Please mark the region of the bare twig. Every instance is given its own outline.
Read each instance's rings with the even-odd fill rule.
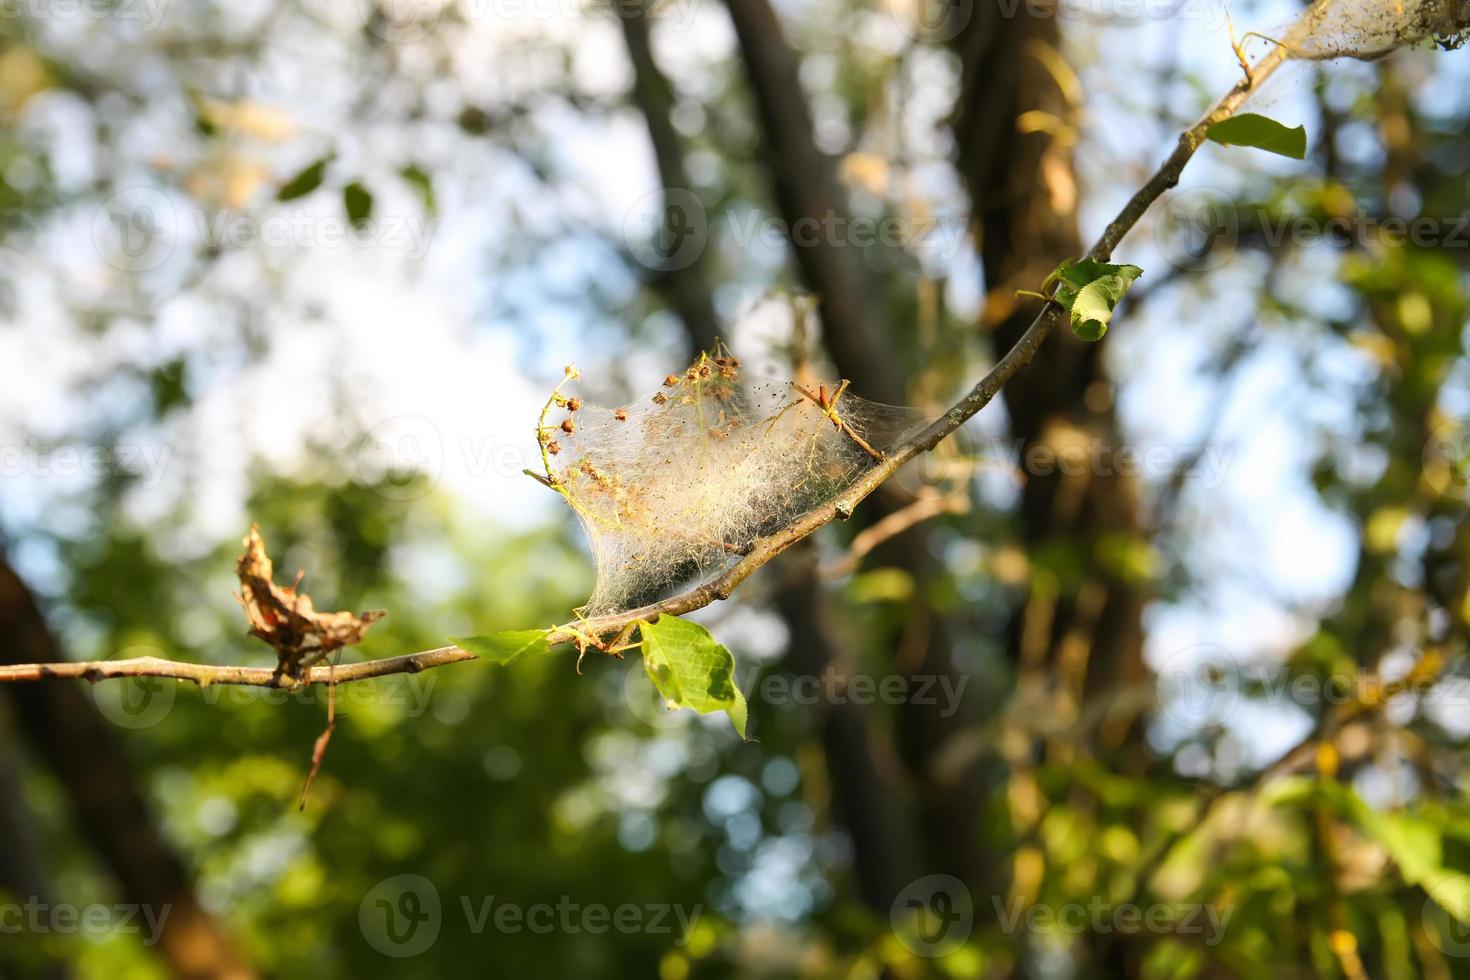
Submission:
[[[936,495],[922,497],[885,517],[856,535],[846,553],[840,558],[818,567],[818,575],[825,579],[839,578],[856,570],[864,558],[880,545],[922,522],[939,515],[967,513],[970,506],[968,495],[958,494],[949,496]]]
[[[477,659],[475,655],[454,645],[412,654],[352,664],[335,668],[320,666],[313,668],[298,682],[274,668],[223,666],[173,661],[152,657],[107,661],[26,664],[0,667],[0,682],[34,681],[52,678],[74,678],[92,681],[125,677],[163,677],[191,681],[202,687],[217,684],[271,688],[290,688],[327,683],[345,683],[394,674],[414,673],[448,664]]]
[[[335,679],[336,657],[329,666],[327,717],[327,723],[324,730],[315,741],[311,758],[311,765],[300,795],[298,809],[303,812],[306,808],[312,786],[321,769],[327,748],[336,726],[335,705],[336,677]]]

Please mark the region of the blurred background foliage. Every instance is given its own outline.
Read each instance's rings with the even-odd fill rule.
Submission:
[[[0,938],[4,976],[494,975],[653,976],[1470,976],[1470,856],[1462,746],[1470,735],[1467,294],[1470,74],[1464,55],[1416,48],[1379,60],[1293,65],[1259,109],[1310,131],[1303,163],[1211,146],[1119,253],[1147,271],[1102,345],[1060,337],[947,450],[700,618],[734,651],[756,741],[740,743],[724,718],[668,714],[634,662],[562,652],[508,669],[470,663],[343,688],[338,727],[308,809],[294,806],[325,712],[324,696],[148,682],[10,687],[0,693],[0,888],[14,903],[170,907],[159,944],[124,930],[21,929]],[[354,657],[427,650],[453,635],[558,623],[589,594],[591,568],[572,516],[528,478],[535,412],[567,362],[584,368],[586,398],[615,405],[647,391],[719,335],[766,374],[849,378],[862,396],[938,410],[1012,343],[1035,310],[1016,298],[1092,236],[1237,71],[1222,6],[722,0],[369,3],[13,0],[0,6],[0,649],[5,662],[154,655],[213,663],[268,663],[231,596],[240,536],[258,521],[284,580],[300,568],[319,607],[390,610]],[[687,932],[475,929],[473,912],[489,897],[502,904],[671,905],[702,911]],[[407,873],[429,879],[442,902],[438,938],[412,958],[386,955],[365,922],[380,883]],[[865,704],[825,682],[813,703],[759,694],[767,679],[904,677],[959,696]],[[938,514],[844,565],[844,548],[878,519],[938,498]],[[886,221],[900,241],[854,244],[853,226],[792,244],[780,229],[821,217]],[[1233,4],[1236,31],[1285,23],[1291,4]],[[934,874],[974,919],[955,923],[924,889]],[[1122,906],[1166,915],[1158,928],[1118,928]],[[1387,218],[1427,221],[1422,237],[1393,236]]]

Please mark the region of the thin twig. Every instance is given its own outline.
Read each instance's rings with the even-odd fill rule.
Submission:
[[[902,508],[889,514],[854,537],[848,551],[840,558],[818,567],[818,576],[825,579],[839,578],[856,570],[864,558],[880,545],[922,522],[940,515],[966,513],[970,507],[969,498],[963,494],[948,496],[937,495],[922,497]]]
[[[52,678],[72,678],[92,681],[125,677],[163,677],[191,681],[202,687],[217,684],[271,688],[292,688],[325,683],[345,683],[394,674],[414,673],[448,664],[477,659],[475,655],[455,645],[412,654],[352,664],[335,668],[319,666],[311,669],[302,681],[295,681],[275,668],[223,666],[173,661],[152,657],[108,661],[64,662],[0,666],[0,682],[34,681]]]
[[[302,813],[306,808],[312,786],[321,769],[325,754],[336,725],[335,706],[335,697],[336,685],[335,670],[338,658],[334,658],[329,668],[327,715],[327,723],[324,730],[315,741],[311,758],[311,765],[300,795],[298,808]]]

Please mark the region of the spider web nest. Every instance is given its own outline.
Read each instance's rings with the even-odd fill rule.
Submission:
[[[581,520],[596,564],[596,586],[580,614],[588,617],[625,611],[655,601],[678,587],[713,576],[735,562],[757,539],[810,509],[832,500],[880,462],[886,452],[927,421],[919,410],[873,403],[848,392],[846,383],[813,386],[751,375],[722,347],[699,358],[682,375],[669,375],[656,395],[617,409],[585,405],[560,389],[579,375],[571,367],[546,406],[538,431],[548,483],[566,499]]]
[[[1448,50],[1465,44],[1470,26],[1470,0],[1319,0],[1285,30],[1272,33],[1270,40],[1283,44],[1293,58],[1306,61],[1320,61],[1346,57],[1368,60],[1376,59],[1403,47],[1429,40]]]

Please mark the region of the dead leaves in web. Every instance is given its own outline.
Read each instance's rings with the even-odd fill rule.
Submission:
[[[291,587],[280,587],[273,582],[273,567],[257,525],[253,525],[244,540],[245,550],[236,561],[241,590],[236,597],[242,606],[250,625],[250,634],[263,640],[276,650],[281,672],[295,680],[303,679],[307,669],[335,651],[361,642],[368,628],[385,615],[386,611],[372,610],[357,614],[348,611],[316,612],[309,595],[297,591],[301,578],[300,573]]]

